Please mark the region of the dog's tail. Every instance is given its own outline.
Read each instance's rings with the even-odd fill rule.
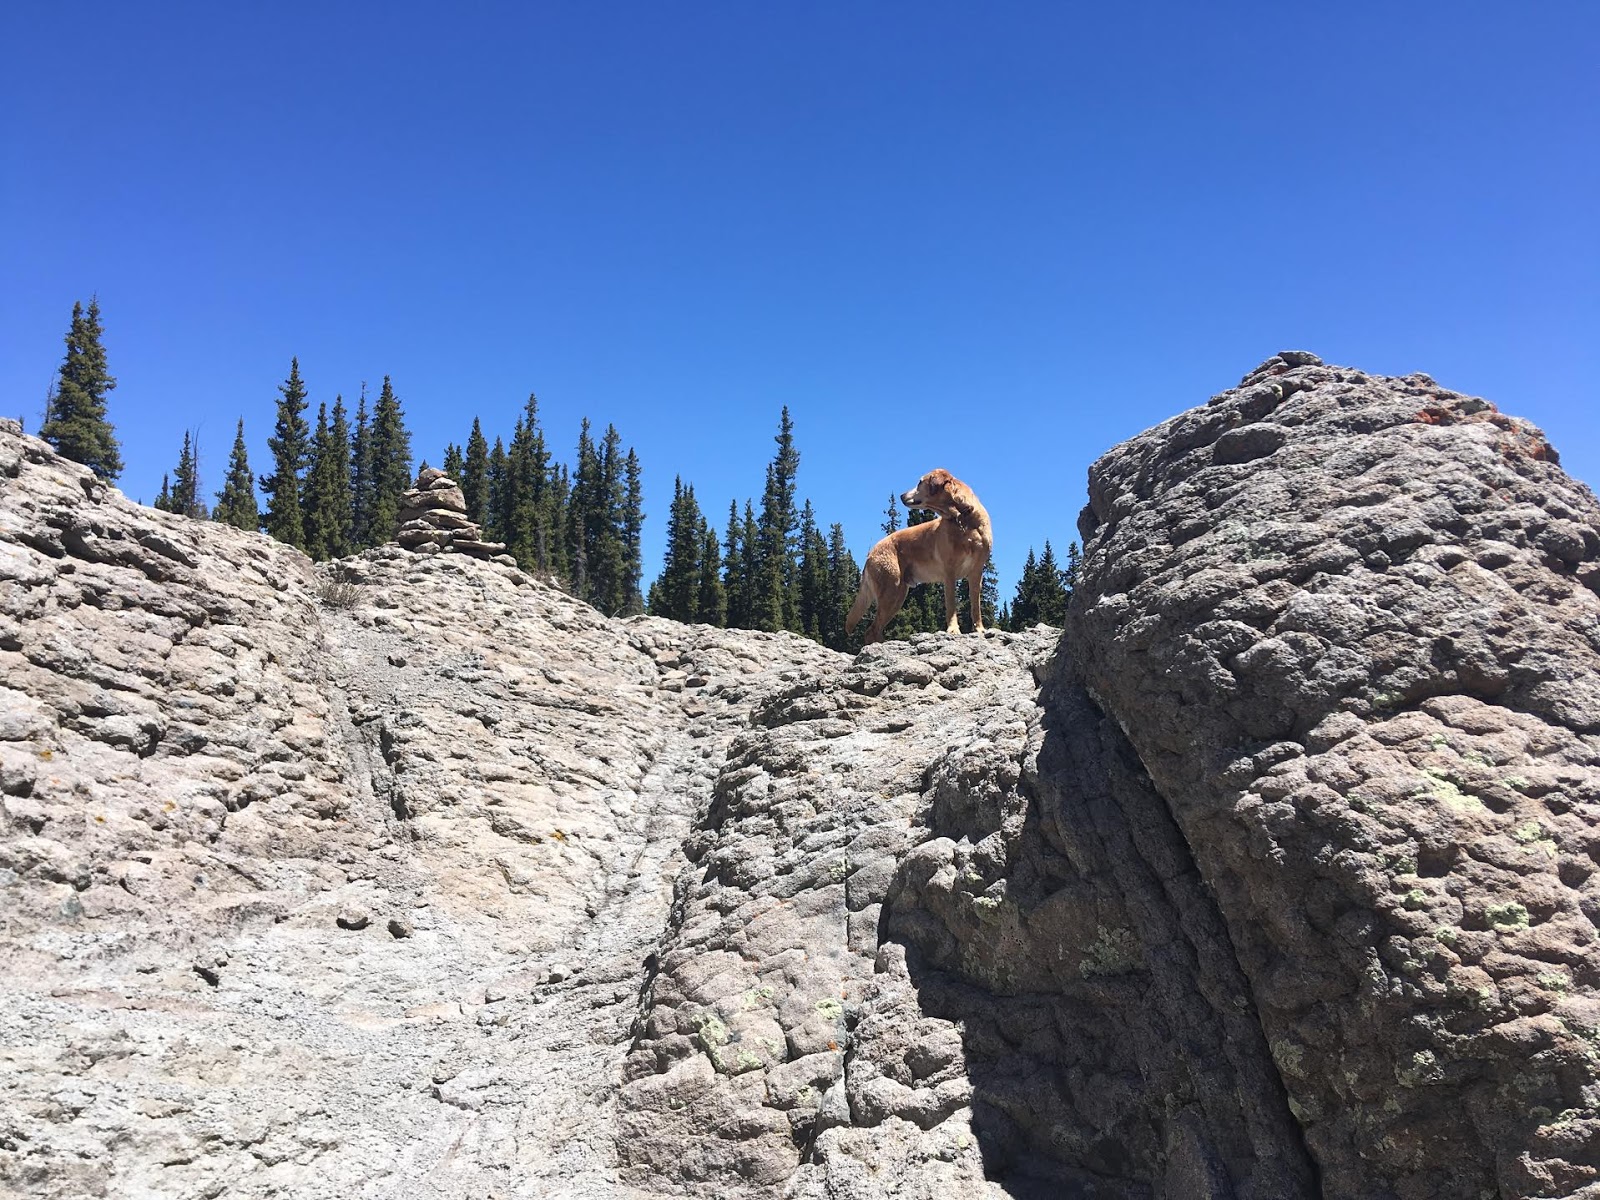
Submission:
[[[868,609],[873,601],[865,575],[864,573],[858,593],[846,619],[846,635],[852,633],[860,622],[866,615]]]

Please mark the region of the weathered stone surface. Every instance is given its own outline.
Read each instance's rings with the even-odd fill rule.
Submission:
[[[0,1193],[34,1196],[1005,1197],[1197,1198],[1574,1196],[1600,1192],[1599,882],[1600,510],[1535,429],[1419,377],[1375,379],[1286,351],[1230,391],[1107,454],[1093,469],[1071,630],[879,645],[850,660],[793,637],[604,617],[505,562],[441,552],[454,535],[419,516],[420,554],[390,546],[321,568],[261,537],[139,508],[0,421],[0,1122]]]
[[[462,539],[452,539],[450,547],[454,551],[493,561],[510,557],[505,554],[506,544]],[[515,565],[514,557],[510,562]]]
[[[1600,601],[1600,523],[1590,490],[1564,476],[1540,431],[1419,375],[1385,380],[1283,354],[1230,391],[1117,448],[1094,465],[1082,528],[1087,540],[1069,627],[1076,673],[1125,731],[1174,816],[1227,924],[1283,1082],[1329,1196],[1567,1196],[1600,1186],[1600,945],[1600,772]]]
[[[731,634],[652,621],[614,622],[513,569],[452,554],[422,559],[392,547],[322,570],[269,539],[132,506],[32,440],[0,433],[0,805],[0,966],[0,1193],[36,1196],[621,1195],[612,1100],[644,963],[666,924],[677,857],[728,743],[754,702],[838,657],[793,636]],[[730,698],[700,694],[692,718],[655,659],[668,644],[683,667],[727,684]]]
[[[414,522],[441,530],[458,531],[471,530],[476,534],[480,527],[464,513],[446,509],[405,509],[398,515],[402,530],[408,524]]]
[[[467,509],[464,493],[453,482],[439,486],[440,481],[435,480],[435,486],[414,488],[401,493],[402,510],[425,512],[436,510],[465,513]]]

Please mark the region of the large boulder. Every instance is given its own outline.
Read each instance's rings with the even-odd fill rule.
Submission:
[[[1328,1195],[1374,1197],[1565,1196],[1600,1182],[1600,875],[1600,599],[1600,510],[1588,488],[1566,476],[1539,430],[1420,375],[1380,379],[1297,354],[1271,359],[1236,388],[1118,447],[1094,464],[1062,687],[1078,681],[1124,731],[1173,817],[1227,927],[1284,1087]]]

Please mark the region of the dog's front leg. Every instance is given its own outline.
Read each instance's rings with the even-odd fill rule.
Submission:
[[[943,582],[946,627],[946,632],[950,634],[959,634],[957,581],[955,574],[947,575]]]
[[[967,577],[973,632],[982,634],[984,630],[982,615],[982,599],[983,567],[979,568]]]

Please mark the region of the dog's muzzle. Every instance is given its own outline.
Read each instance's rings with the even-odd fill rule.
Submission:
[[[900,498],[903,504],[909,508],[916,506],[919,502],[915,489],[902,493]]]

